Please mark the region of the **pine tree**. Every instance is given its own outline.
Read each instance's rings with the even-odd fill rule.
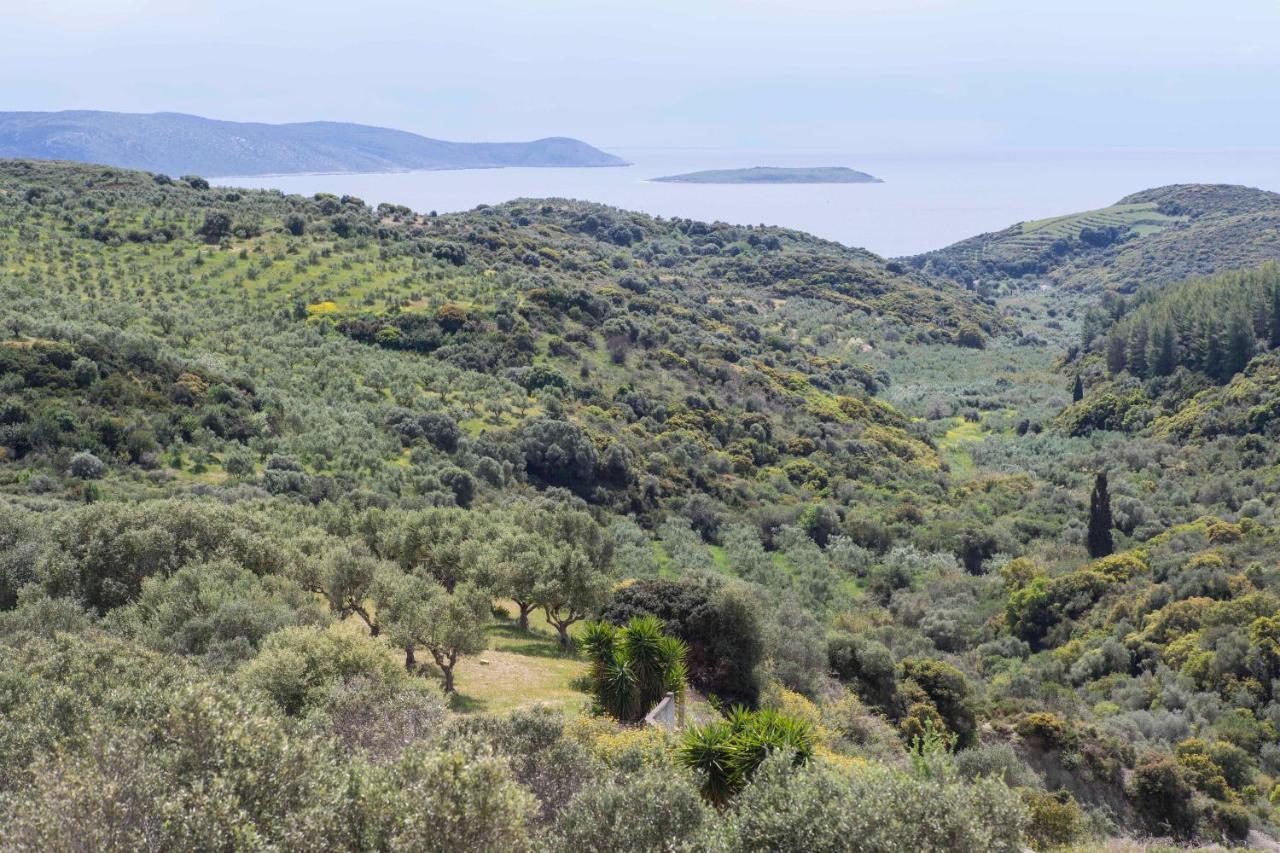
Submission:
[[[1280,347],[1280,284],[1272,287],[1270,292],[1271,302],[1269,322],[1268,348],[1273,349]]]
[[[1148,328],[1144,321],[1134,325],[1130,335],[1127,359],[1128,371],[1137,378],[1145,378],[1149,375],[1147,359]]]
[[[1151,343],[1149,361],[1152,372],[1157,376],[1167,376],[1173,373],[1177,365],[1177,358],[1174,332],[1171,324],[1166,322],[1156,327],[1153,332]]]
[[[1204,339],[1202,371],[1216,382],[1222,379],[1225,368],[1226,360],[1219,331],[1214,323],[1207,323],[1203,334]]]
[[[1082,400],[1084,395],[1084,388],[1081,375],[1077,372],[1072,389],[1072,398],[1073,402],[1078,402]]]
[[[1223,381],[1245,368],[1253,356],[1256,348],[1256,341],[1252,325],[1247,315],[1242,312],[1237,312],[1232,316],[1228,329]]]
[[[1108,371],[1111,375],[1115,375],[1125,370],[1126,366],[1126,340],[1118,334],[1114,333],[1108,337],[1106,356]]]
[[[1095,483],[1091,496],[1087,546],[1091,558],[1097,559],[1112,554],[1114,550],[1114,544],[1112,534],[1113,521],[1108,490],[1107,474],[1099,471],[1095,478]]]

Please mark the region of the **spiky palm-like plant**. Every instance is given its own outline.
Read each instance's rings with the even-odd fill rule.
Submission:
[[[702,793],[711,803],[722,804],[745,785],[761,764],[772,753],[781,750],[791,753],[796,767],[812,759],[814,748],[813,732],[807,723],[769,709],[753,712],[739,706],[732,709],[723,721],[693,728],[686,732],[678,754],[682,765],[701,772],[703,779]]]
[[[622,653],[616,652],[603,666],[602,675],[597,687],[597,699],[605,711],[620,720],[632,720],[644,713],[638,701],[636,676],[631,664]]]
[[[591,675],[598,705],[602,710],[622,721],[638,721],[669,691],[679,698],[683,698],[687,673],[684,661],[687,649],[682,640],[663,634],[661,621],[653,617],[637,617],[621,630],[602,622],[588,624],[579,640],[579,646],[591,660]]]
[[[607,621],[587,622],[577,640],[578,649],[586,655],[591,662],[593,680],[598,681],[603,674],[604,666],[613,658],[617,640],[617,629]]]
[[[708,801],[717,804],[724,804],[736,792],[732,742],[735,733],[725,723],[709,723],[701,726],[693,726],[686,730],[678,754],[679,761],[686,767],[699,772],[702,777],[702,792]]]

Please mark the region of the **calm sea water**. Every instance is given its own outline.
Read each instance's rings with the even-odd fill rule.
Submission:
[[[1117,149],[966,154],[867,154],[833,151],[723,151],[692,149],[609,149],[635,165],[618,168],[568,169],[523,168],[371,174],[326,174],[218,178],[219,184],[310,194],[321,191],[359,196],[370,203],[401,203],[419,211],[452,212],[522,197],[563,197],[588,200],[664,216],[791,227],[888,256],[918,253],[1018,222],[1106,206],[1131,192],[1172,183],[1237,183],[1280,192],[1280,149],[1186,150]],[[885,180],[882,184],[796,185],[696,185],[653,183],[650,178],[689,171],[758,165],[792,166],[841,165],[869,172]]]

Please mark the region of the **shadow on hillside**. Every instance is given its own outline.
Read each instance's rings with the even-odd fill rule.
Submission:
[[[535,630],[524,632],[515,624],[497,624],[488,629],[491,636],[505,641],[498,649],[510,653],[527,656],[562,659],[572,659],[574,655],[564,652],[561,648],[557,638]]]
[[[489,703],[483,700],[457,692],[455,692],[449,699],[448,703],[451,710],[458,713],[481,713],[489,710]]]

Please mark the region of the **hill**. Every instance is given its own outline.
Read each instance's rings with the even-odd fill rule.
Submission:
[[[1065,849],[1110,835],[1219,840],[1276,833],[1280,745],[1280,524],[1277,346],[1280,277],[1272,266],[1123,295],[1016,288],[995,300],[897,262],[784,229],[665,219],[564,199],[524,199],[440,217],[348,197],[240,190],[94,164],[0,162],[0,686],[0,823],[17,849],[221,848],[229,837],[272,849],[463,849],[982,850]],[[713,721],[683,732],[631,725],[667,689]]]
[[[95,300],[54,301],[54,291],[14,298],[29,305],[28,331],[10,352],[14,370],[30,371],[67,351],[94,360],[103,375],[131,376],[159,395],[136,398],[138,422],[173,417],[164,399],[184,374],[203,388],[238,387],[231,403],[198,394],[189,402],[222,436],[262,437],[261,419],[237,407],[270,397],[287,409],[312,412],[308,429],[273,431],[273,445],[317,470],[311,486],[404,477],[405,456],[429,410],[477,443],[468,476],[482,483],[491,464],[519,466],[497,479],[570,488],[589,502],[644,516],[699,492],[717,504],[755,505],[761,496],[760,470],[776,470],[785,481],[768,486],[771,502],[794,502],[838,471],[882,470],[882,476],[919,477],[933,450],[909,434],[907,419],[871,397],[888,380],[863,359],[862,343],[886,334],[979,347],[1004,328],[995,310],[958,289],[897,267],[869,253],[782,229],[665,220],[591,204],[558,200],[519,201],[462,214],[424,217],[395,205],[369,209],[359,199],[225,190],[99,167],[11,162],[0,173],[5,209],[75,256],[114,269],[108,283],[87,285]],[[320,340],[357,375],[389,377],[411,365],[420,377],[390,400],[317,393],[328,371],[296,361],[310,346],[301,340]],[[131,369],[113,334],[82,344],[43,324],[100,311],[118,303],[157,354]],[[51,376],[26,393],[78,412],[73,429],[54,442],[69,448],[89,442],[94,416],[121,416],[119,400],[105,407]],[[262,333],[267,352],[226,350],[224,322],[275,325],[277,311],[292,318],[284,328]],[[178,324],[216,350],[217,369],[199,366],[161,341]],[[13,230],[4,250],[10,283],[42,266]],[[542,455],[542,441],[556,452],[581,453],[577,467],[563,468]],[[354,408],[378,438],[343,429]],[[415,456],[431,471],[440,463],[430,442]],[[15,437],[8,444],[20,458],[40,442]],[[428,498],[443,482],[431,473],[415,488]],[[319,434],[333,444],[317,458]],[[168,445],[162,439],[150,457],[163,457]],[[43,214],[67,210],[69,220]]]
[[[716,184],[804,184],[827,183],[882,183],[880,179],[866,173],[844,167],[752,167],[750,168],[699,171],[650,179],[656,182]]]
[[[978,281],[985,287],[1047,285],[1074,290],[1102,288],[1128,293],[1145,284],[1172,283],[1191,276],[1247,267],[1280,257],[1280,194],[1238,186],[1218,185],[1173,185],[1132,194],[1107,208],[1014,225],[1002,231],[981,235],[906,260],[914,267],[970,285]]]
[[[279,125],[222,121],[175,113],[133,114],[92,111],[47,112],[0,112],[0,157],[63,160],[108,164],[169,174],[236,175],[277,174],[303,172],[378,172],[411,170],[488,168],[518,166],[553,167],[593,167],[626,165],[622,160],[575,139],[553,138],[511,143],[465,143],[441,141],[398,130],[338,122],[310,122]]]

